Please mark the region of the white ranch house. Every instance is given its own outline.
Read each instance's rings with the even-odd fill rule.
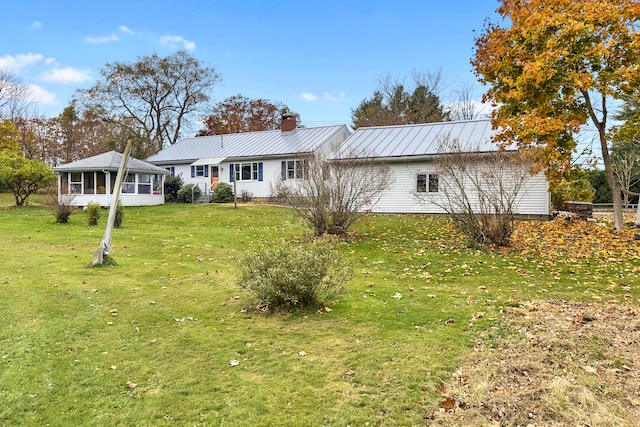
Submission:
[[[495,132],[492,128],[490,120],[474,120],[468,121],[358,128],[330,157],[330,161],[339,161],[345,159],[363,158],[388,165],[391,176],[391,183],[378,200],[372,200],[366,208],[368,211],[382,213],[444,213],[438,198],[443,198],[442,188],[438,188],[438,177],[434,160],[438,156],[444,154],[439,151],[441,141],[448,139],[457,141],[460,146],[472,152],[498,152],[498,147],[490,141]],[[528,176],[518,194],[514,208],[516,214],[538,217],[549,216],[551,209],[550,195],[544,174],[540,173],[533,176]],[[478,191],[468,187],[468,192]]]
[[[53,171],[58,174],[58,197],[73,206],[86,206],[90,203],[97,203],[105,207],[110,205],[112,193],[123,154],[113,151],[102,154],[54,167]],[[164,204],[164,177],[170,173],[164,169],[138,159],[130,158],[127,163],[126,175],[123,181],[121,193],[121,203],[125,206],[139,206]]]
[[[338,147],[351,133],[345,125],[305,128],[297,128],[295,116],[283,116],[281,129],[277,130],[194,137],[183,139],[146,159],[150,163],[168,169],[173,177],[181,174],[185,184],[194,184],[200,187],[202,194],[208,195],[217,184],[223,182],[236,186],[236,193],[238,197],[245,191],[253,197],[261,198],[270,197],[270,183],[282,177],[286,179],[302,179],[302,157],[323,150],[328,153]]]

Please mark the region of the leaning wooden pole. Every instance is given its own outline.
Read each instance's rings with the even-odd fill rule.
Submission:
[[[128,141],[123,154],[112,193],[110,201],[109,213],[105,233],[98,250],[93,253],[93,266],[102,265],[105,256],[110,254],[111,239],[114,226],[117,207],[121,194],[121,188],[131,148],[131,141]]]

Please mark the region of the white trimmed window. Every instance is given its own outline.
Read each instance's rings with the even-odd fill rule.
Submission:
[[[299,179],[303,179],[305,174],[305,169],[306,161],[298,160],[290,160],[286,161],[281,161],[281,179],[284,180]]]
[[[439,183],[437,174],[416,174],[416,191],[419,193],[429,192],[430,193],[439,192]]]

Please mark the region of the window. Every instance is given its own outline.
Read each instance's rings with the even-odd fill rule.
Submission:
[[[438,187],[439,187],[438,175],[436,174],[429,174],[428,189],[429,192],[437,192],[439,191]]]
[[[191,176],[192,178],[201,177],[208,177],[208,165],[191,165]]]
[[[175,176],[175,167],[173,166],[169,166],[171,167],[166,167],[164,168],[170,172],[170,176],[173,177]]]
[[[425,192],[426,192],[427,185],[426,183],[427,181],[426,174],[418,174],[417,177],[417,186],[416,190],[418,193]]]
[[[251,173],[252,169],[252,165],[250,164],[242,164],[240,169],[241,175],[241,180],[250,180],[252,179],[252,175]]]
[[[97,179],[96,178],[97,189],[97,194],[106,194],[106,176],[105,172],[98,172],[96,173]]]
[[[110,179],[109,177],[110,185],[110,193],[108,194],[113,194],[113,193],[115,190],[115,184],[117,176],[115,172],[111,172],[109,173]]]
[[[256,162],[254,163],[230,164],[230,182],[233,182],[235,179],[239,181],[263,181],[263,162]],[[235,178],[233,172],[235,168]]]
[[[288,161],[282,161],[281,166],[281,177],[283,180],[296,179],[302,179],[304,176],[304,170],[305,162],[298,160],[290,160]]]
[[[162,175],[158,174],[154,174],[153,177],[153,194],[156,195],[162,195]]]
[[[122,193],[131,194],[135,194],[136,175],[134,174],[127,174],[124,179],[122,187]]]
[[[75,173],[70,173],[70,193],[73,194],[82,194],[82,173],[77,172]]]
[[[84,185],[83,194],[95,194],[95,177],[94,172],[85,172],[84,175]]]
[[[62,172],[60,178],[60,193],[63,194],[68,194],[69,192],[69,173],[65,172]]]
[[[151,175],[149,174],[139,174],[138,177],[138,194],[151,194]]]
[[[432,193],[434,192],[438,192],[438,174],[417,174],[416,185],[416,191],[419,193],[424,192],[428,192]]]

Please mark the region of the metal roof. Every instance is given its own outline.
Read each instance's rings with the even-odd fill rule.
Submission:
[[[495,132],[492,128],[490,120],[472,120],[470,121],[444,122],[408,125],[369,127],[358,128],[340,147],[331,154],[330,159],[367,158],[407,159],[405,158],[442,154],[441,143],[446,140],[455,141],[462,151],[485,152],[498,150],[498,146],[491,141]]]
[[[190,163],[202,158],[224,158],[228,160],[251,158],[260,158],[292,154],[313,152],[320,146],[341,132],[348,136],[350,132],[345,125],[330,126],[309,128],[298,128],[292,131],[285,131],[277,130],[194,137],[183,139],[174,144],[147,158],[146,160],[155,164],[184,163]]]
[[[122,154],[115,151],[111,151],[101,154],[62,165],[52,168],[56,172],[98,171],[104,170],[109,171],[118,171],[122,158]],[[127,168],[128,172],[139,173],[170,174],[165,169],[135,158],[130,158],[127,163]]]

